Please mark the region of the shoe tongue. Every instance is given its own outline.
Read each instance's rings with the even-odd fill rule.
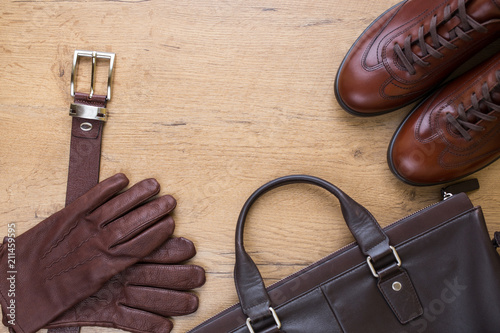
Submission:
[[[470,0],[466,2],[467,14],[472,18],[479,23],[484,23],[490,20],[494,19],[498,19],[500,16],[500,6],[496,4],[494,0]]]

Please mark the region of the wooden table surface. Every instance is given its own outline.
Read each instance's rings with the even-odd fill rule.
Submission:
[[[396,128],[412,106],[375,118],[356,118],[343,111],[335,100],[333,89],[336,72],[345,54],[362,31],[380,14],[400,0],[367,0],[363,1],[315,0],[222,1],[206,0],[184,1],[135,0],[115,1],[0,0],[0,235],[6,235],[8,223],[16,223],[17,233],[21,234],[64,206],[68,162],[71,119],[69,115],[71,62],[75,49],[104,51],[117,53],[111,100],[108,105],[110,117],[104,128],[101,168],[101,179],[123,171],[133,183],[154,176],[162,185],[161,194],[171,194],[179,201],[174,216],[176,223],[175,235],[192,239],[199,251],[192,263],[202,265],[207,271],[207,284],[196,291],[200,298],[200,307],[196,314],[174,319],[174,332],[184,332],[238,301],[232,277],[234,259],[234,232],[237,216],[247,197],[262,184],[277,177],[292,174],[308,174],[321,177],[337,185],[372,212],[380,224],[384,226],[440,199],[440,186],[418,188],[404,184],[392,175],[386,164],[387,146]],[[322,190],[304,185],[294,185],[273,191],[257,202],[249,217],[246,233],[246,246],[258,265],[267,285],[277,281],[349,243],[353,240],[344,224],[337,201]],[[469,194],[474,203],[483,206],[490,233],[500,229],[499,162],[475,174],[480,180],[481,190]],[[112,329],[86,328],[82,332],[112,332]],[[89,91],[84,83],[85,69],[78,90]]]

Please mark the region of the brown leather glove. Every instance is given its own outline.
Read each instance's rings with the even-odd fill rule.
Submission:
[[[3,313],[3,323],[17,332],[32,333],[43,327],[74,305],[98,291],[109,279],[146,256],[161,245],[173,233],[174,223],[171,217],[167,215],[176,205],[175,199],[170,196],[163,196],[149,202],[143,203],[159,192],[159,184],[153,179],[145,179],[121,194],[115,195],[127,186],[128,180],[124,174],[117,174],[100,183],[69,205],[15,239],[10,238],[0,248],[0,301]],[[8,256],[15,252],[15,263]]]
[[[66,332],[63,328],[75,326],[92,326],[113,327],[136,333],[166,333],[171,331],[173,324],[166,316],[177,316],[189,314],[195,312],[198,307],[198,298],[194,295],[185,291],[202,286],[205,281],[205,273],[202,267],[191,265],[173,265],[192,258],[196,252],[192,242],[183,238],[171,238],[158,249],[138,263],[112,278],[105,286],[95,294],[73,307],[49,324],[45,328],[59,328],[56,332]]]

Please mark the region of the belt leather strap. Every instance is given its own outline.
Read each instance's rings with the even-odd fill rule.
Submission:
[[[66,197],[66,206],[89,190],[98,183],[99,179],[102,133],[104,125],[104,121],[93,119],[88,119],[74,116],[72,120],[69,166]],[[90,98],[88,94],[75,93],[75,105],[81,105],[105,108],[107,103],[106,96],[95,95]]]

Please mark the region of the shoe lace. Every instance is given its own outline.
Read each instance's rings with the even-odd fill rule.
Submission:
[[[485,128],[477,124],[478,120],[490,121],[494,121],[498,118],[488,113],[493,111],[500,112],[500,104],[496,104],[491,97],[491,92],[496,88],[500,88],[500,69],[495,72],[497,82],[491,91],[488,86],[486,82],[482,85],[482,92],[483,98],[479,101],[475,93],[472,93],[471,98],[472,106],[466,111],[463,103],[459,104],[457,111],[459,116],[454,116],[450,113],[446,113],[446,117],[448,122],[468,141],[472,140],[469,131],[483,131]]]
[[[449,41],[457,37],[465,41],[471,41],[472,37],[468,35],[471,29],[483,33],[487,33],[487,28],[482,25],[469,16],[466,11],[465,0],[459,0],[458,6],[458,10],[454,12],[452,17],[450,5],[447,5],[444,10],[444,20],[440,23],[445,23],[455,17],[459,17],[460,23],[449,32],[449,40],[438,34],[437,30],[438,24],[436,15],[431,19],[429,32],[432,41],[432,45],[427,44],[425,40],[424,25],[420,27],[418,33],[418,43],[422,54],[419,56],[412,51],[412,36],[410,35],[405,39],[403,48],[396,42],[394,46],[394,50],[401,63],[412,76],[416,73],[415,64],[423,67],[427,67],[431,64],[421,59],[429,54],[435,58],[443,58],[444,55],[437,50],[442,46],[448,49],[457,49],[458,47]]]

